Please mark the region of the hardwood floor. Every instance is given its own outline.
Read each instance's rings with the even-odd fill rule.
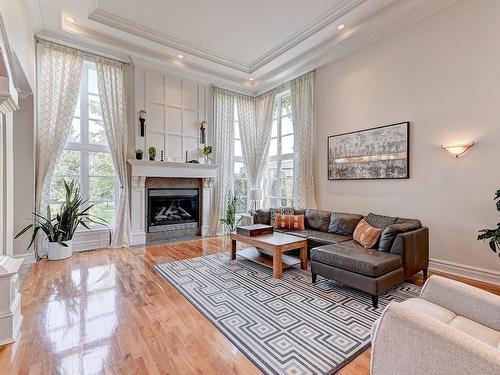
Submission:
[[[260,374],[259,370],[180,294],[150,268],[154,264],[214,253],[230,247],[230,240],[222,237],[136,248],[114,250],[106,249],[76,254],[67,261],[41,261],[31,267],[24,277],[22,287],[22,311],[24,319],[19,339],[16,343],[0,348],[0,372],[8,374],[137,374]],[[370,351],[369,349],[337,373],[342,375],[369,374]],[[471,283],[500,295],[500,287],[476,282]],[[416,278],[413,282],[421,285],[423,280]]]

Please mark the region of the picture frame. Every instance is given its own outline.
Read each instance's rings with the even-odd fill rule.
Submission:
[[[410,121],[405,121],[361,130],[338,134],[327,137],[327,166],[328,180],[369,180],[392,179],[409,179],[410,175]]]

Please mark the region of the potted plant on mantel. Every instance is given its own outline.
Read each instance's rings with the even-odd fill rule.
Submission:
[[[489,246],[493,252],[497,253],[500,257],[500,223],[498,223],[497,228],[493,229],[483,229],[479,231],[478,240],[489,241]],[[500,211],[500,189],[496,191],[495,198],[493,199],[497,201],[496,204],[497,211]]]
[[[69,184],[64,179],[65,200],[54,215],[49,205],[47,211],[46,217],[33,212],[37,223],[27,226],[17,234],[16,239],[22,235],[31,228],[34,228],[27,250],[32,246],[39,231],[44,232],[48,240],[48,260],[55,260],[66,259],[72,255],[72,240],[75,232],[80,225],[85,228],[90,230],[88,224],[93,223],[102,225],[108,228],[109,234],[109,245],[111,242],[111,232],[107,225],[107,221],[89,214],[89,212],[93,205],[84,206],[88,202],[81,197],[79,188],[73,179]],[[36,254],[39,260],[40,255]]]

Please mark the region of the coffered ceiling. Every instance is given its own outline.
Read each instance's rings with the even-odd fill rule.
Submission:
[[[30,0],[39,35],[93,50],[135,63],[195,76],[213,83],[247,93],[256,94],[295,76],[341,57],[403,26],[437,11],[458,0],[255,0],[251,1],[227,0]],[[339,25],[346,25],[340,31]]]

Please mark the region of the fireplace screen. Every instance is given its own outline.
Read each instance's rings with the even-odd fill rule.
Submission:
[[[199,193],[198,189],[148,189],[148,232],[155,232],[176,229],[196,228],[199,224]]]

